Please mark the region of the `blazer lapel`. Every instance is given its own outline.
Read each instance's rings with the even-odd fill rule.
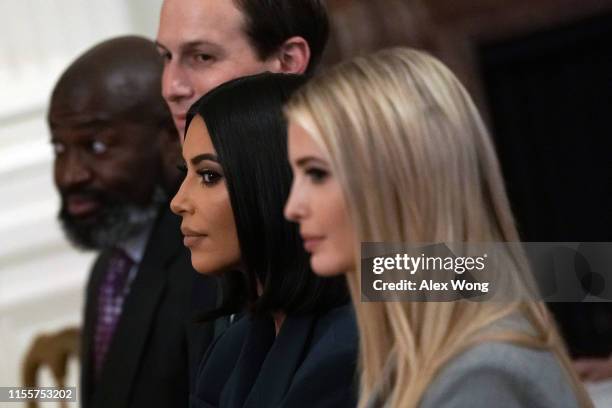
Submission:
[[[269,407],[278,406],[289,388],[296,372],[303,359],[308,347],[316,320],[314,315],[294,317],[287,317],[259,372],[255,383],[244,406],[246,408]]]
[[[221,400],[226,401],[220,405],[225,406],[239,408],[246,406],[245,402],[250,396],[253,385],[260,374],[260,370],[264,362],[275,339],[273,319],[265,318],[252,318],[250,326],[228,387]]]
[[[155,317],[157,306],[162,297],[166,283],[166,276],[168,264],[180,250],[180,239],[174,239],[173,235],[180,234],[179,220],[167,210],[163,210],[153,230],[137,273],[124,304],[123,310],[114,335],[101,376],[94,395],[94,406],[119,408],[128,406],[129,392],[140,364],[150,329]]]

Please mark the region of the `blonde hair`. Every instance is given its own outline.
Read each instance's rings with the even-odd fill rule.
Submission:
[[[359,242],[515,242],[519,240],[493,145],[483,122],[468,93],[447,67],[426,53],[406,48],[392,48],[345,62],[316,78],[294,95],[287,108],[287,115],[307,130],[329,158],[332,171],[342,187],[357,237],[355,244],[359,255]],[[578,380],[555,326],[544,304],[536,301],[518,300],[511,302],[396,302],[360,303],[360,276],[358,272],[347,275],[360,331],[361,407],[376,393],[393,407],[415,407],[443,365],[469,347],[483,341],[504,341],[528,347],[549,350],[555,354],[574,389],[581,406],[592,406],[589,398]],[[500,277],[507,280],[506,284],[528,292],[534,287],[523,253],[518,246],[512,246],[502,258]],[[532,332],[515,330],[493,332],[485,328],[503,317],[516,314],[525,318],[533,328]],[[387,386],[377,389],[391,355],[396,361]]]

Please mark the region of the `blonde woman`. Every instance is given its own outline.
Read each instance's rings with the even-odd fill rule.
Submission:
[[[289,219],[298,222],[306,249],[311,253],[311,266],[318,275],[347,275],[359,324],[361,367],[359,407],[588,407],[593,406],[572,369],[571,364],[545,305],[530,299],[498,302],[360,302],[360,242],[510,242],[519,240],[492,143],[472,100],[453,74],[435,58],[416,50],[395,48],[347,61],[312,81],[292,98],[286,110],[289,120],[289,156],[294,175],[292,191],[284,212]],[[527,292],[533,286],[522,252],[513,246],[500,256],[500,270],[507,286]]]

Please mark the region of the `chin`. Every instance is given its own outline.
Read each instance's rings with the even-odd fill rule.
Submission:
[[[180,123],[180,124],[175,122],[175,127],[177,131],[181,144],[184,139],[185,133],[185,123]]]
[[[224,272],[210,262],[210,259],[202,259],[192,254],[192,265],[195,270],[200,274],[205,275],[218,275]]]
[[[237,269],[239,265],[239,261],[235,263],[233,259],[217,258],[213,256],[210,252],[202,253],[192,253],[191,256],[192,266],[199,274],[213,276],[219,276],[229,271]]]
[[[313,254],[310,259],[311,268],[316,275],[323,277],[331,277],[338,276],[344,274],[348,272],[348,268],[343,266],[344,262],[337,258],[339,257],[324,255],[326,254]]]

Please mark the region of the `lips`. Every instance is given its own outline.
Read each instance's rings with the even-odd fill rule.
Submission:
[[[187,114],[183,112],[184,113],[173,113],[173,116],[175,123],[179,123],[182,125],[184,125],[186,120]]]
[[[305,235],[307,236],[303,236],[303,244],[306,251],[311,253],[315,251],[318,246],[320,245],[324,238],[320,236],[311,236]]]
[[[200,244],[206,237],[206,235],[186,235],[183,240],[184,246],[189,247],[194,247]]]
[[[196,246],[202,242],[207,236],[206,234],[200,233],[191,229],[187,227],[181,227],[181,231],[184,236],[184,241],[183,239],[184,246],[188,247],[192,247]]]
[[[89,196],[79,195],[72,195],[66,198],[65,203],[67,212],[72,216],[81,218],[89,216],[94,214],[101,207],[101,203],[97,200]]]
[[[184,136],[186,121],[186,114],[174,114],[172,115],[174,123],[179,133],[181,142],[183,140]]]

